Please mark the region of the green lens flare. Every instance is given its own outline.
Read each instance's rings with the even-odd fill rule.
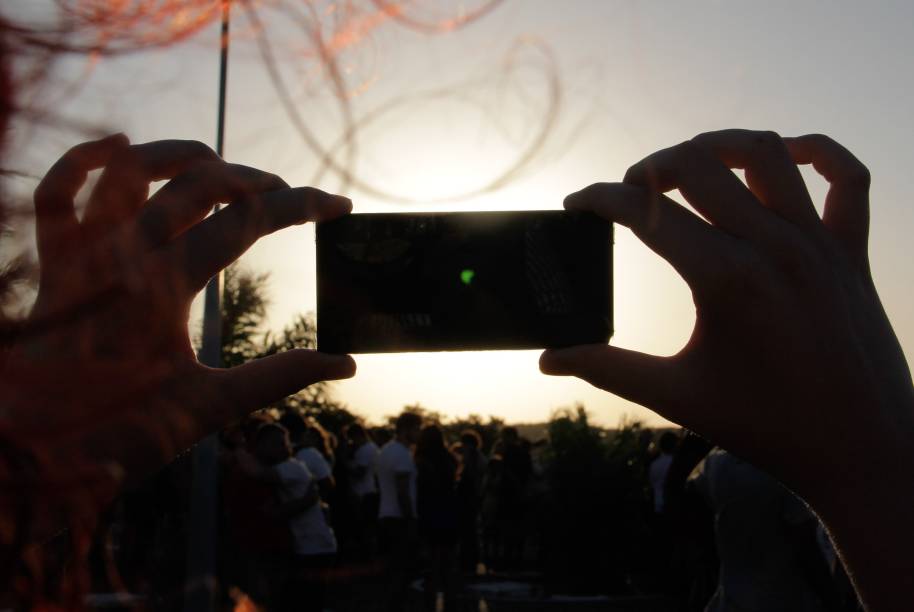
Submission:
[[[472,282],[475,275],[475,271],[471,269],[465,269],[461,271],[460,276],[462,283],[469,286]]]

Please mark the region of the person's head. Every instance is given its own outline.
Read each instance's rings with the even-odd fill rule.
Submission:
[[[246,442],[245,435],[240,422],[234,423],[224,428],[220,432],[220,440],[226,450],[231,451],[244,447]]]
[[[437,479],[454,480],[459,462],[446,446],[442,429],[436,425],[430,424],[421,429],[415,449],[415,460],[422,474],[423,468],[430,468]]]
[[[504,427],[501,432],[501,437],[506,445],[512,445],[518,442],[519,437],[518,430],[513,427]]]
[[[667,454],[672,454],[675,450],[679,440],[678,435],[668,431],[662,434],[659,440],[658,445],[662,453]]]
[[[293,445],[297,445],[302,443],[302,439],[306,431],[306,425],[305,421],[299,413],[292,410],[288,410],[280,417],[279,422],[288,432]]]
[[[292,449],[287,430],[277,423],[266,423],[259,428],[255,436],[254,449],[255,457],[264,464],[270,466],[275,465],[290,458],[292,454]]]
[[[406,411],[400,414],[396,421],[395,427],[397,439],[406,444],[416,444],[419,438],[422,425],[422,420],[421,416],[413,412]]]
[[[378,446],[382,446],[388,443],[393,438],[393,434],[389,428],[383,427],[377,427],[372,430],[371,435],[372,438]]]
[[[305,423],[306,427],[302,438],[302,442],[304,446],[315,448],[328,459],[333,456],[333,445],[330,434],[313,418],[309,417]]]
[[[472,449],[481,449],[482,445],[482,439],[479,433],[472,429],[467,429],[460,433],[460,441],[463,446]]]
[[[351,444],[356,447],[360,446],[368,441],[368,436],[366,431],[362,425],[358,423],[354,423],[349,425],[346,431],[346,437]]]
[[[447,451],[444,441],[443,433],[439,427],[433,424],[421,428],[416,445],[416,456],[425,455],[429,456],[442,453]]]
[[[249,414],[241,423],[240,428],[244,437],[246,447],[249,451],[254,452],[257,431],[263,426],[274,421],[270,415],[264,412],[257,412]]]

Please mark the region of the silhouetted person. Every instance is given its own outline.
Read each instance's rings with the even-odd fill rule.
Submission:
[[[529,447],[520,438],[515,427],[505,427],[501,434],[502,472],[500,480],[499,498],[497,514],[498,530],[502,546],[502,560],[507,568],[517,569],[523,560],[525,536],[524,523],[526,511],[526,498],[527,488],[532,472],[532,462]]]
[[[380,448],[369,438],[363,426],[358,423],[354,423],[347,428],[346,434],[349,445],[349,457],[347,465],[351,493],[356,510],[356,543],[363,557],[369,557],[373,551],[377,524],[379,499],[376,475],[376,467]]]
[[[277,503],[268,510],[274,520],[287,521],[293,534],[293,555],[289,567],[276,569],[282,575],[280,592],[275,598],[271,609],[284,610],[322,610],[324,591],[322,572],[332,564],[337,550],[336,538],[328,524],[321,504],[316,481],[304,463],[294,457],[287,431],[280,424],[267,423],[257,430],[254,447],[257,464],[250,463],[243,454],[238,456],[242,467],[258,479],[273,484],[278,494]]]
[[[500,454],[494,454],[487,462],[482,484],[480,504],[479,520],[482,534],[483,552],[483,557],[488,570],[501,569],[503,555],[500,516],[501,491],[504,472],[504,463]]]
[[[718,563],[713,528],[714,518],[702,496],[688,479],[694,470],[707,455],[713,447],[708,441],[692,432],[686,431],[675,451],[664,482],[664,515],[658,522],[661,528],[658,538],[662,557],[667,557],[664,549],[668,546],[668,563],[659,567],[664,583],[664,589],[679,605],[679,611],[698,612],[703,609],[716,588]]]
[[[653,510],[656,515],[662,515],[664,510],[664,493],[666,478],[673,460],[674,454],[679,438],[673,432],[664,432],[659,439],[658,445],[660,453],[651,463],[649,469],[649,477],[651,488],[653,495]]]
[[[417,523],[417,471],[411,449],[418,440],[422,423],[421,417],[414,413],[404,412],[396,420],[395,437],[382,447],[377,457],[377,474],[379,490],[379,531],[381,548],[387,560],[389,572],[388,610],[400,612],[404,607],[410,578],[415,569],[418,542]]]
[[[417,483],[417,512],[420,537],[426,548],[430,565],[429,577],[425,585],[425,606],[427,610],[436,611],[437,592],[443,592],[445,609],[453,609],[454,602],[458,525],[457,476],[458,461],[445,444],[441,429],[435,425],[429,425],[422,429],[416,446],[415,459],[418,474]]]
[[[804,502],[769,475],[724,450],[715,449],[707,457],[695,483],[705,496],[715,515],[715,535],[720,561],[718,588],[707,607],[706,612],[816,612],[835,609],[836,593],[817,539],[818,521]]]
[[[269,512],[278,502],[278,493],[273,483],[257,478],[257,472],[244,469],[239,457],[240,453],[254,454],[256,450],[256,438],[259,428],[274,421],[270,417],[261,413],[255,413],[242,421],[238,429],[241,434],[230,460],[226,461],[222,492],[227,526],[227,539],[232,548],[227,551],[230,573],[237,583],[252,599],[260,604],[267,604],[277,587],[274,574],[277,568],[285,566],[293,553],[294,539],[289,521],[275,519]]]
[[[457,493],[459,513],[458,520],[459,542],[459,566],[463,572],[476,573],[479,560],[479,516],[483,483],[487,460],[481,449],[482,439],[477,431],[469,429],[461,432],[460,443],[454,446],[460,463]]]

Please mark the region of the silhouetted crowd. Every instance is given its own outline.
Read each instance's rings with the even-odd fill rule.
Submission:
[[[560,593],[643,597],[644,609],[722,612],[759,600],[770,609],[850,612],[858,609],[856,597],[821,524],[803,502],[766,473],[687,432],[633,430],[615,434],[624,453],[612,465],[621,465],[630,478],[623,481],[580,453],[587,443],[550,428],[550,439],[531,443],[512,426],[480,432],[425,423],[419,414],[404,411],[389,427],[368,428],[355,421],[333,433],[296,411],[255,413],[222,433],[219,573],[227,610],[247,602],[268,610],[477,610],[481,596],[472,586],[529,583],[525,596],[543,601]],[[147,486],[122,497],[108,523],[106,538],[116,540],[116,565],[127,568],[127,588],[147,593],[151,609],[179,609],[186,539],[193,528],[180,499],[190,495],[179,461]],[[96,552],[96,583],[104,583],[105,565]],[[585,424],[589,436],[606,436]],[[633,482],[633,495],[626,494],[624,482]]]
[[[411,583],[420,572],[426,575],[422,590],[426,609],[436,609],[438,594],[443,594],[445,610],[451,608],[459,586],[458,576],[482,574],[489,568],[521,568],[524,560],[527,491],[535,474],[530,444],[513,427],[504,427],[487,455],[480,434],[469,428],[449,445],[439,425],[423,425],[421,416],[407,411],[397,418],[392,431],[383,427],[369,430],[355,422],[335,434],[327,431],[316,421],[289,410],[277,418],[258,412],[224,434],[224,515],[228,541],[234,550],[226,578],[251,598],[274,609],[319,610],[325,605],[325,586],[341,576],[382,575],[388,610],[405,609]]]

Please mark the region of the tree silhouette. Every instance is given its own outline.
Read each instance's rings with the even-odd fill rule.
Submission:
[[[222,305],[222,362],[224,367],[232,367],[251,360],[296,348],[314,349],[316,345],[316,323],[312,315],[299,315],[277,335],[263,330],[268,304],[269,273],[255,273],[236,264],[225,269]],[[333,398],[331,384],[326,382],[318,382],[273,405],[277,408],[293,408],[307,415],[315,416],[324,426],[350,423],[357,419]]]
[[[267,296],[267,288],[269,277],[267,273],[256,274],[235,263],[225,269],[221,308],[222,318],[222,367],[234,367],[257,357],[260,352],[263,335],[261,330],[269,303]]]

